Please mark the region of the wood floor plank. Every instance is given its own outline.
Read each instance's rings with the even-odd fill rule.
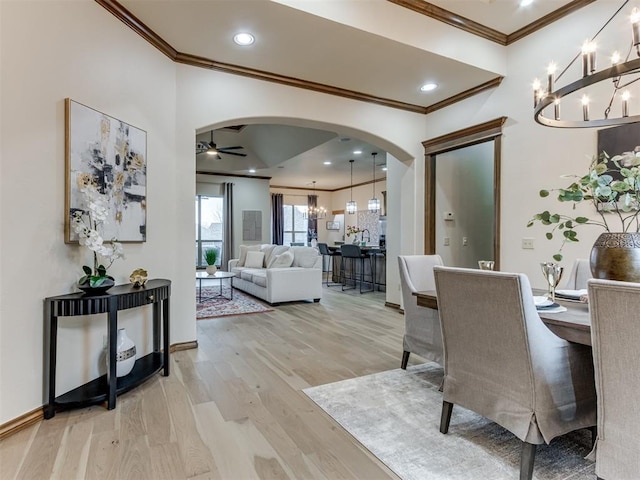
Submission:
[[[85,478],[89,480],[179,480],[307,479],[312,480],[356,479],[398,479],[394,474],[306,396],[301,389],[399,367],[402,352],[403,318],[396,310],[384,307],[384,293],[362,294],[324,287],[321,303],[297,302],[277,306],[270,312],[196,321],[199,349],[174,352],[171,356],[171,373],[169,377],[157,376],[135,389],[118,397],[116,409],[109,411],[102,405],[58,413],[53,419],[41,422],[0,442],[0,479],[44,480]]]

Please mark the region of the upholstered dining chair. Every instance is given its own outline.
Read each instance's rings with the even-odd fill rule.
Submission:
[[[433,267],[437,265],[444,265],[440,255],[402,255],[398,257],[404,314],[405,326],[405,333],[403,339],[403,354],[401,364],[401,369],[406,369],[410,355],[413,353],[425,359],[430,360],[442,365],[443,361],[442,340],[438,312],[439,311],[417,305],[417,299],[412,292],[435,290],[435,284],[433,274]]]
[[[571,431],[594,426],[596,422],[596,399],[591,349],[587,346],[569,343],[553,334],[540,319],[537,313],[528,278],[522,274],[436,266],[434,270],[444,349],[443,405],[440,428],[441,433],[447,433],[454,404],[467,408],[495,422],[511,432],[523,442],[520,464],[520,480],[532,479],[536,446]]]
[[[577,290],[587,289],[587,281],[592,278],[592,275],[590,267],[590,263],[588,259],[576,259],[569,274],[561,284],[560,289]]]
[[[640,306],[640,284],[636,283],[591,279],[588,284],[593,352],[598,403],[598,437],[595,452],[597,478],[608,480],[634,480],[640,478],[640,417],[638,413],[638,396],[640,392],[640,357],[637,352],[640,341],[640,329],[638,325]]]

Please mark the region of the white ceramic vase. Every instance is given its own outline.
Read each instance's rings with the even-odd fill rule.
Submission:
[[[207,265],[206,270],[206,272],[210,275],[214,275],[216,272],[217,271],[217,267],[214,265]]]
[[[117,331],[116,350],[116,377],[123,377],[129,374],[133,368],[136,360],[136,347],[134,342],[127,336],[126,329],[122,328]]]

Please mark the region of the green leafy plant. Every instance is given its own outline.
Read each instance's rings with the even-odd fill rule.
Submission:
[[[205,261],[206,261],[208,265],[215,265],[218,257],[218,249],[214,248],[206,248],[204,252]]]
[[[594,219],[582,216],[573,216],[560,213],[552,213],[548,210],[535,214],[526,226],[531,227],[538,221],[543,225],[553,227],[546,234],[546,238],[550,240],[559,232],[562,237],[562,243],[558,253],[552,257],[557,261],[561,261],[563,257],[561,252],[566,242],[579,242],[577,227],[585,225],[597,225],[610,233],[609,222],[614,218],[618,218],[619,229],[623,232],[640,231],[640,146],[632,152],[627,152],[610,158],[605,152],[592,159],[587,174],[583,176],[573,175],[563,176],[574,180],[568,187],[550,190],[540,190],[539,195],[544,198],[550,196],[551,192],[558,192],[557,200],[561,202],[573,202],[572,208],[575,209],[577,204],[584,201],[591,202],[599,216]]]

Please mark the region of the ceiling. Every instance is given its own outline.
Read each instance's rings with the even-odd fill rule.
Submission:
[[[519,7],[519,0],[432,0],[430,4],[420,0],[326,0],[313,2],[298,0],[119,0],[119,4],[151,31],[176,51],[232,66],[313,83],[369,97],[387,100],[419,109],[429,108],[488,82],[499,80],[501,74],[494,68],[484,68],[451,50],[452,35],[460,35],[460,30],[447,26],[433,28],[433,19],[421,14],[432,5],[450,12],[458,24],[463,17],[507,35],[562,7],[575,3],[585,4],[589,0],[536,0],[529,7]],[[371,150],[380,151],[377,163],[384,163],[384,152],[357,139],[345,142],[340,132],[323,132],[287,126],[251,125],[240,131],[215,131],[214,136],[218,146],[244,145],[247,158],[226,156],[217,161],[197,155],[198,170],[247,174],[249,168],[257,168],[256,175],[272,177],[271,184],[304,187],[316,179],[318,188],[333,189],[348,185],[349,159],[357,146],[364,150],[367,161],[357,161],[354,168],[354,183],[370,180],[372,175]],[[417,33],[432,35],[416,42],[400,41],[381,29],[368,31],[364,22],[381,21],[375,15],[385,11],[416,26]],[[257,39],[251,47],[241,47],[233,43],[232,36],[239,31],[250,31]],[[439,88],[429,93],[420,92],[419,86],[428,81],[435,81]],[[118,0],[96,0],[108,9]],[[210,133],[204,131],[197,139],[210,140]],[[491,42],[474,36],[481,47]],[[329,169],[321,163],[326,160],[334,162]]]

